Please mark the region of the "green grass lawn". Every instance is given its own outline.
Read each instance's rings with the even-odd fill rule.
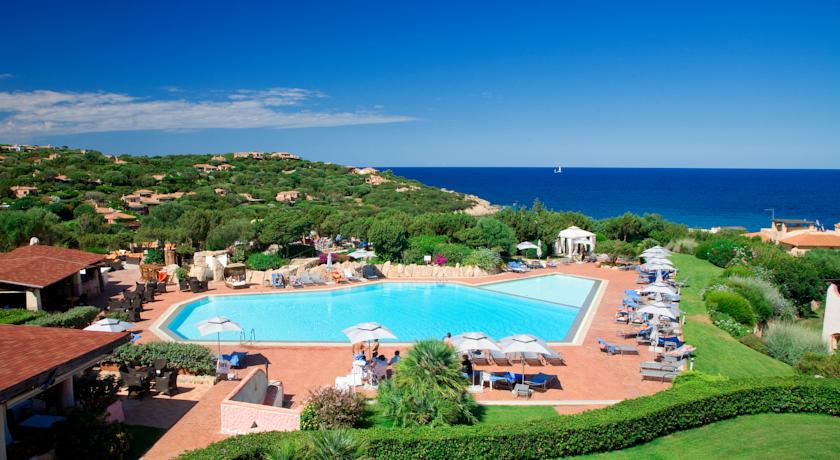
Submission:
[[[750,416],[744,416],[665,436],[645,444],[614,452],[576,458],[617,460],[626,459],[688,459],[697,460],[710,459],[836,459],[840,450],[840,417],[810,414],[762,414]]]
[[[695,355],[695,370],[713,374],[719,374],[733,378],[792,375],[793,371],[790,366],[743,345],[728,334],[710,323],[701,296],[702,289],[715,277],[720,275],[722,270],[708,262],[689,255],[681,254],[674,254],[671,259],[679,269],[679,279],[688,279],[689,285],[681,291],[681,308],[689,315],[683,331],[687,342],[697,347]]]
[[[127,431],[131,434],[130,449],[125,458],[130,460],[139,459],[149,450],[156,441],[162,437],[166,430],[159,428],[135,425],[126,425]]]
[[[558,417],[559,415],[552,406],[479,406],[476,415],[479,420],[478,424],[496,425],[530,421],[554,417]],[[392,422],[380,414],[379,407],[373,404],[371,414],[367,420],[367,427],[390,427]]]

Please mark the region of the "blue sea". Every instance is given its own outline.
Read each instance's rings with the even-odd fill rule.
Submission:
[[[840,221],[840,170],[696,169],[565,168],[557,175],[552,168],[466,168],[390,167],[395,174],[417,180],[426,184],[477,195],[495,204],[529,206],[538,197],[549,209],[579,211],[596,218],[611,217],[629,211],[639,214],[658,213],[670,220],[694,227],[709,228],[717,226],[742,226],[752,231],[768,226],[773,210],[778,218],[818,219],[824,226],[829,227]]]

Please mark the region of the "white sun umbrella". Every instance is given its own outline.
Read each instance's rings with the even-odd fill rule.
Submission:
[[[521,242],[516,246],[518,250],[523,251],[521,250],[534,249],[538,249],[539,247],[533,243],[529,241],[524,241],[522,242]]]
[[[537,244],[536,255],[537,253],[537,258],[541,258],[542,257],[541,240],[538,240]]]
[[[676,291],[673,287],[666,283],[659,281],[644,286],[640,291],[641,294],[661,294],[676,295]]]
[[[647,249],[646,250],[642,252],[642,254],[653,253],[658,253],[670,255],[671,251],[661,246],[657,245]]]
[[[655,306],[654,304],[646,305],[638,310],[638,313],[649,314],[656,316],[665,316],[672,319],[677,319],[678,314],[674,312],[671,308]]]
[[[226,317],[221,316],[217,316],[199,322],[196,326],[202,336],[217,333],[218,355],[221,356],[220,333],[230,331],[241,332],[243,329],[239,324]]]
[[[92,324],[83,329],[87,331],[112,332],[123,332],[134,327],[133,323],[122,321],[115,318],[105,318],[95,322]]]
[[[332,254],[331,252],[327,254],[327,256],[326,269],[328,273],[331,272],[332,272],[333,265],[332,260]]]
[[[348,256],[354,259],[366,259],[376,257],[376,256],[375,252],[362,249],[361,249],[348,254]]]
[[[394,339],[397,337],[387,327],[375,322],[365,322],[346,328],[342,331],[349,339],[351,343],[367,342],[370,350],[370,342],[377,339]]]
[[[501,348],[488,336],[482,332],[468,332],[452,337],[451,343],[458,353],[468,353],[477,350],[488,350],[501,351]]]
[[[500,339],[498,343],[501,348],[503,353],[520,353],[520,357],[522,362],[522,380],[524,384],[525,361],[524,358],[524,353],[531,352],[543,355],[552,354],[553,352],[543,340],[535,336],[528,334],[517,334]]]
[[[658,257],[645,257],[646,264],[658,264],[667,265],[671,267],[675,267],[672,261],[666,258]]]
[[[653,272],[666,271],[670,272],[675,271],[675,266],[671,265],[659,263],[647,263],[642,265],[642,269],[648,272]]]

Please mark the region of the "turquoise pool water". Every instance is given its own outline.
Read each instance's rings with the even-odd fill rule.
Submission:
[[[329,342],[348,342],[341,330],[356,323],[372,321],[379,322],[392,330],[401,343],[430,337],[441,338],[448,332],[482,331],[497,339],[515,333],[530,333],[549,341],[566,341],[582,309],[592,296],[597,286],[594,280],[558,275],[531,279],[503,282],[475,287],[444,283],[380,283],[327,291],[304,291],[292,293],[209,296],[185,305],[166,327],[175,335],[185,340],[215,340],[215,336],[200,336],[196,328],[198,322],[213,316],[225,316],[237,322],[248,332],[253,328],[258,341]],[[222,333],[222,340],[239,341],[239,332]]]

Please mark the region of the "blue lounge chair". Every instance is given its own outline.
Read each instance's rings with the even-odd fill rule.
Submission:
[[[230,355],[224,354],[220,357],[225,360],[230,362],[232,368],[241,369],[244,363],[244,361],[247,356],[247,352],[238,352],[234,351]]]
[[[526,377],[524,383],[533,389],[541,389],[542,391],[546,391],[554,380],[557,379],[556,375],[551,375],[542,373],[538,373],[530,377]]]
[[[632,346],[613,344],[607,342],[600,338],[596,340],[601,346],[602,351],[606,351],[609,355],[622,354],[639,354],[638,348]]]
[[[510,261],[507,265],[507,270],[512,272],[519,273],[524,273],[528,271],[528,268],[516,261]]]
[[[674,349],[676,349],[683,345],[683,342],[677,337],[660,337],[657,342],[657,346],[669,348],[673,346]]]

